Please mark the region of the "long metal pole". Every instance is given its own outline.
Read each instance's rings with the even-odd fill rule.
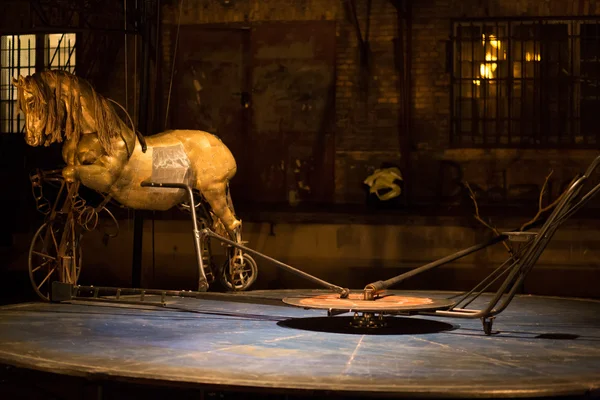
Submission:
[[[498,235],[486,242],[475,245],[442,258],[425,265],[384,281],[377,281],[366,286],[366,289],[377,292],[384,290],[398,283],[423,272],[440,266],[456,260],[480,250],[505,240],[509,237],[506,235]]]
[[[149,42],[150,38],[149,29],[148,7],[145,0],[140,3],[142,9],[137,12],[141,19],[141,36],[142,42],[140,92],[140,97],[138,125],[140,132],[145,133],[148,127],[148,89],[149,51]],[[133,216],[134,223],[133,242],[132,269],[132,287],[141,287],[142,263],[143,230],[144,218],[143,212],[134,209]]]
[[[211,237],[256,256],[260,257],[269,261],[281,268],[285,269],[294,274],[339,293],[342,298],[349,296],[349,289],[332,284],[293,267],[257,251],[249,248],[229,239],[223,237],[215,233],[208,229],[203,229],[199,233],[195,242],[197,246],[206,237]],[[187,190],[191,196],[191,189],[189,185],[182,183],[162,183],[146,181],[141,183],[141,187],[152,187],[177,188]],[[197,247],[198,261],[202,269],[201,247]],[[194,224],[194,233],[196,236],[197,228]],[[191,204],[193,214],[193,201]]]
[[[203,229],[200,235],[211,237],[249,253],[265,259],[281,268],[282,268],[294,274],[339,293],[341,298],[346,298],[349,294],[349,289],[338,286],[330,283],[291,266],[266,255],[257,251],[242,245],[231,240],[223,237],[215,233],[208,229]]]

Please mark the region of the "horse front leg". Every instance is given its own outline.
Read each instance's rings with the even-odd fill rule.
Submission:
[[[67,183],[74,183],[77,179],[77,172],[76,168],[77,162],[76,154],[77,150],[77,143],[73,140],[66,140],[62,148],[62,156],[67,166],[63,168],[62,173],[63,177]]]
[[[102,165],[74,165],[70,166],[67,166],[62,170],[62,174],[66,182],[73,182],[80,181],[84,186],[102,193],[109,193],[112,186],[118,177],[118,174],[114,173],[109,169]]]
[[[73,183],[78,180],[78,174],[77,169],[75,165],[68,165],[62,169],[62,175],[66,182],[71,183]]]

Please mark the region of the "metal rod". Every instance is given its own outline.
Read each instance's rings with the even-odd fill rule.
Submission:
[[[141,183],[141,187],[176,188],[186,190],[190,203],[190,208],[192,216],[193,230],[194,244],[196,252],[197,263],[199,268],[199,291],[204,291],[208,290],[208,282],[204,270],[204,265],[202,257],[202,240],[203,238],[198,228],[195,206],[192,189],[189,185],[181,183],[162,183],[145,181]]]
[[[141,33],[142,43],[141,56],[142,62],[141,69],[139,107],[139,113],[138,128],[142,134],[147,133],[148,129],[148,117],[149,87],[150,51],[150,43],[148,10],[150,6],[146,2],[142,2],[141,9],[135,10],[139,13],[141,20]],[[132,274],[132,286],[141,286],[142,268],[142,263],[144,214],[139,210],[134,210],[133,215],[134,224],[133,241]],[[135,128],[133,133],[135,138],[136,133]]]
[[[145,289],[137,288],[121,288],[97,286],[87,286],[75,285],[72,292],[78,295],[72,297],[82,297],[80,292],[84,291],[93,292],[93,296],[98,297],[103,292],[116,293],[116,300],[123,296],[134,295],[152,295],[176,297],[191,297],[196,298],[203,293],[199,292],[182,290]]]
[[[201,240],[205,237],[211,237],[238,248],[249,253],[263,258],[275,264],[280,267],[320,285],[339,293],[343,298],[347,297],[349,293],[349,289],[332,284],[295,268],[257,251],[249,248],[229,239],[223,237],[213,232],[209,229],[204,229],[198,233],[197,226],[196,217],[194,204],[192,199],[191,207],[194,224],[195,243],[200,246]],[[149,187],[178,188],[187,190],[190,197],[192,197],[192,190],[189,185],[182,183],[162,183],[145,181],[141,183],[141,187]],[[197,254],[199,265],[203,266],[202,256],[201,251],[201,247],[197,247]]]
[[[569,206],[579,193],[583,185],[600,161],[600,156],[592,162],[585,175],[576,180],[569,188],[560,202],[545,223],[524,256],[509,269],[510,273],[496,293],[494,297],[488,304],[485,309],[477,310],[469,310],[466,314],[464,309],[444,310],[439,310],[431,314],[440,316],[464,318],[488,318],[493,317],[505,310],[515,296],[517,289],[531,270],[550,241],[553,235],[564,220],[564,216],[569,214],[571,208]],[[511,288],[500,306],[496,309],[494,308],[500,301],[507,289]]]
[[[475,245],[452,254],[402,274],[384,281],[379,281],[368,284],[365,289],[380,291],[384,290],[405,280],[418,274],[451,262],[490,246],[508,239],[508,235],[498,235],[486,242]]]
[[[211,237],[238,248],[251,254],[258,256],[267,260],[286,270],[320,285],[339,293],[342,298],[346,298],[349,293],[349,289],[335,285],[302,271],[257,251],[249,248],[219,235],[208,229],[203,229],[200,235]]]

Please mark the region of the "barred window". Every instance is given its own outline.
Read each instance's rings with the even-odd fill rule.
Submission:
[[[35,73],[39,67],[39,62],[42,57],[38,51],[43,50],[43,69],[63,69],[75,73],[75,52],[76,48],[75,43],[76,33],[60,33],[58,34],[34,35],[30,34],[24,35],[6,35],[0,36],[0,133],[19,133],[24,131],[24,123],[23,116],[17,112],[17,90],[12,84],[12,78],[17,78],[21,75],[26,76]],[[43,48],[41,49],[35,44],[42,40]]]
[[[583,147],[600,144],[600,86],[600,20],[549,20],[507,20],[455,22],[453,32],[454,56],[452,72],[452,124],[451,143],[460,147]]]
[[[20,75],[26,76],[35,72],[36,50],[36,39],[35,35],[9,35],[0,37],[0,129],[2,133],[11,132],[20,132],[23,130],[24,122],[21,115],[17,113],[16,107],[17,93],[16,89],[12,84],[12,77],[16,78]]]
[[[45,66],[49,69],[62,69],[72,73],[75,73],[76,49],[75,45],[76,37],[75,33],[61,33],[59,34],[51,34],[45,35]]]

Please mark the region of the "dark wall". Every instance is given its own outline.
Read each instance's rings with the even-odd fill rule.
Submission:
[[[597,155],[597,148],[568,149],[562,148],[465,148],[450,143],[451,78],[448,51],[453,18],[577,15],[598,14],[594,1],[477,1],[431,0],[406,3],[381,0],[357,1],[355,9],[342,0],[273,1],[241,0],[228,3],[213,1],[184,2],[180,13],[178,1],[165,1],[161,10],[160,47],[156,48],[158,64],[152,63],[151,86],[153,128],[204,128],[223,138],[234,153],[240,168],[233,184],[235,204],[246,224],[251,244],[281,259],[307,264],[322,276],[340,276],[360,286],[361,277],[376,274],[384,278],[401,268],[419,265],[474,244],[491,233],[472,218],[473,205],[463,184],[467,181],[479,197],[483,217],[494,216],[493,224],[509,229],[534,216],[540,189],[550,169],[554,170],[549,183],[546,203],[560,194],[562,187]],[[85,28],[82,32],[81,74],[91,80],[100,92],[126,105],[135,120],[139,91],[139,41],[116,34]],[[597,221],[586,217],[577,218],[544,259],[545,270],[531,283],[537,293],[595,294],[598,289],[591,284],[598,276]],[[184,232],[185,224],[163,222],[153,249],[147,223],[145,239],[145,277],[149,276],[148,254],[160,262],[156,276],[187,277],[183,269],[168,269],[193,259],[192,241],[175,243],[173,230]],[[393,205],[393,211],[380,213],[366,206],[365,177],[385,163],[400,166],[405,179],[406,197]],[[127,230],[121,242],[87,244],[95,267],[91,282],[125,282],[129,281],[131,230]],[[502,252],[480,254],[445,272],[444,278],[431,277],[427,287],[464,287],[506,255]],[[6,201],[10,205],[30,197],[26,175],[33,163],[23,163],[24,144],[10,152],[16,164],[25,166],[22,173],[13,174],[7,161],[4,175],[19,194]],[[35,13],[22,2],[14,2],[14,31],[26,31],[34,25]],[[259,285],[282,282],[281,275],[267,269]],[[24,236],[16,247],[22,252],[17,267],[23,269],[27,240]],[[311,206],[323,206],[315,213],[300,213]],[[110,261],[93,257],[112,251]],[[108,23],[98,15],[95,27]],[[570,279],[567,293],[560,281]],[[402,216],[391,218],[395,211],[403,211]],[[283,213],[271,212],[282,204]],[[114,253],[125,250],[123,258]]]

